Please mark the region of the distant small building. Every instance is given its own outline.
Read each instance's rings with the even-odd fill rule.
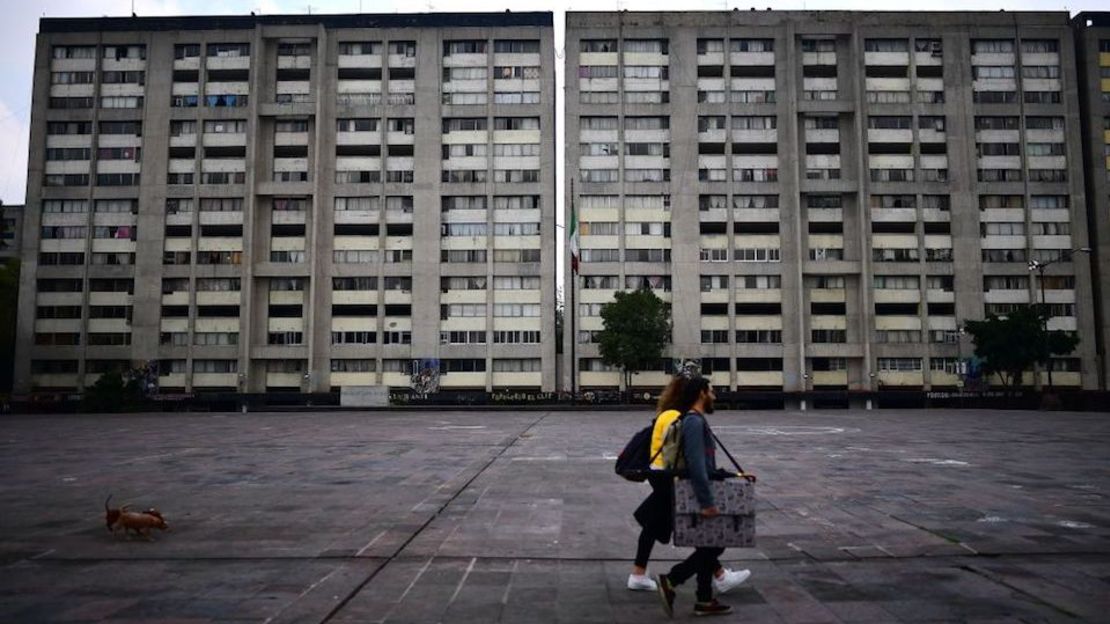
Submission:
[[[0,259],[16,258],[20,257],[24,208],[24,205],[0,205],[0,222],[2,226],[0,230]]]

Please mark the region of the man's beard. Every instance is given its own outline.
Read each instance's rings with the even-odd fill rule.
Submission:
[[[708,399],[704,406],[704,414],[714,414],[714,399]]]

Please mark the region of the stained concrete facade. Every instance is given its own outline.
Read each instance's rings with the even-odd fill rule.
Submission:
[[[1081,102],[1088,225],[1091,236],[1094,290],[1099,302],[1096,335],[1102,388],[1110,387],[1110,375],[1108,355],[1110,351],[1110,13],[1082,12],[1074,18]]]
[[[556,384],[553,334],[555,302],[554,57],[551,13],[63,19],[42,19],[36,51],[16,379],[16,393],[80,390],[107,371],[155,362],[162,391],[325,391],[348,385],[408,386],[413,360],[439,359],[441,388],[553,390]],[[448,180],[450,118],[476,120],[463,135],[466,175]],[[468,67],[458,82],[447,81],[448,67]]]
[[[1049,327],[1077,332],[1082,339],[1075,353],[1054,365],[1056,386],[1098,388],[1090,266],[1085,258],[1071,263],[1065,252],[1088,245],[1075,48],[1067,13],[889,13],[734,11],[730,12],[621,13],[575,12],[567,14],[566,190],[575,197],[583,259],[574,292],[576,336],[566,335],[566,353],[577,337],[578,387],[615,387],[620,374],[601,365],[591,332],[601,329],[599,308],[617,290],[648,282],[672,307],[674,326],[669,358],[699,358],[718,386],[733,388],[865,390],[956,387],[973,345],[957,331],[963,322],[1039,300],[1038,281],[1030,276],[1029,260],[1049,261],[1046,301],[1054,306]],[[637,375],[632,385],[655,386],[667,379],[661,370]],[[647,203],[647,196],[666,197],[666,205]]]

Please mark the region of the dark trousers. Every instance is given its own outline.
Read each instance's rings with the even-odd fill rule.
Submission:
[[[674,566],[666,576],[671,583],[676,586],[682,584],[691,577],[696,576],[697,582],[696,597],[699,602],[708,602],[713,599],[712,582],[714,574],[719,565],[719,556],[724,553],[724,548],[698,547],[688,558]]]
[[[654,536],[650,530],[645,528],[641,530],[637,546],[635,562],[635,566],[646,568],[652,551],[655,540]]]

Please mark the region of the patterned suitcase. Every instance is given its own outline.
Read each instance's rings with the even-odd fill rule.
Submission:
[[[755,500],[754,483],[742,478],[709,482],[716,505],[721,515],[707,519],[700,515],[700,507],[689,479],[678,479],[675,483],[674,514],[674,546],[713,547],[753,547],[755,539]]]

